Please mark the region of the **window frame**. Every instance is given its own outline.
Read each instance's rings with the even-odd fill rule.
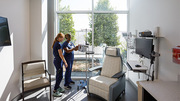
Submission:
[[[94,14],[127,14],[127,32],[129,32],[129,2],[131,1],[127,0],[127,10],[121,10],[105,11],[95,11],[94,8],[94,0],[92,0],[92,10],[76,10],[72,11],[74,10],[70,11],[59,11],[58,8],[58,2],[59,4],[58,0],[55,0],[56,9],[55,10],[55,31],[54,35],[55,37],[57,32],[58,34],[59,30],[59,25],[58,14],[91,14],[92,16],[92,51],[94,51]],[[94,62],[92,59],[92,67],[94,67]],[[92,58],[94,58],[94,55],[92,55]],[[128,59],[128,54],[127,57]]]

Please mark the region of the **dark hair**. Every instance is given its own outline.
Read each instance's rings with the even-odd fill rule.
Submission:
[[[59,33],[59,35],[58,33],[54,40],[52,47],[52,49],[56,41],[57,42],[58,42],[58,38],[63,38],[64,36],[64,34],[63,33]]]
[[[66,39],[71,37],[71,35],[70,34],[66,34],[65,37]]]

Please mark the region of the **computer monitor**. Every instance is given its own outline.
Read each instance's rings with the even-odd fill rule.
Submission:
[[[136,38],[136,54],[138,54],[146,58],[151,59],[151,55],[154,49],[153,44],[153,39],[148,39]]]
[[[6,46],[11,45],[10,35],[9,30],[7,18],[1,17],[0,18],[0,48],[2,46]]]

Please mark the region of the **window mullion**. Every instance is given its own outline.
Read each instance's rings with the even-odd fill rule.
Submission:
[[[56,11],[57,14],[91,14],[93,12],[90,10],[81,10],[83,11],[79,10],[81,11]]]
[[[92,51],[94,51],[94,0],[92,0]],[[93,54],[92,57],[92,67],[94,67],[94,58],[93,60],[94,56]]]

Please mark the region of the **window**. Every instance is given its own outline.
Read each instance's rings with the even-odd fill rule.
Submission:
[[[124,58],[126,58],[126,42],[124,38],[122,36],[122,32],[127,32],[127,14],[95,14],[94,17],[94,46],[95,56],[98,55],[100,56],[101,54],[101,59],[99,56],[99,65],[102,65],[103,60],[104,56],[104,48],[107,46],[115,46],[121,49],[121,53]]]
[[[58,0],[58,7],[57,7],[59,11],[75,11],[82,10],[80,11],[85,10],[92,10],[92,0]]]
[[[112,11],[116,10],[120,11],[123,10],[127,10],[127,0],[94,0],[94,10],[97,11]],[[106,5],[108,6],[103,6]]]
[[[126,43],[122,36],[122,32],[127,32],[128,13],[127,0],[57,0],[57,12],[56,10],[57,18],[57,32],[68,33],[72,34],[72,40],[75,45],[88,43],[90,45],[89,50],[92,50],[96,53],[93,55],[89,55],[88,58],[88,67],[90,67],[102,65],[103,60],[104,56],[104,51],[106,46],[114,46],[119,47],[124,58],[126,58]],[[85,53],[79,52],[80,51],[75,51],[75,58],[73,68],[72,76],[85,76],[86,66],[86,58]]]

